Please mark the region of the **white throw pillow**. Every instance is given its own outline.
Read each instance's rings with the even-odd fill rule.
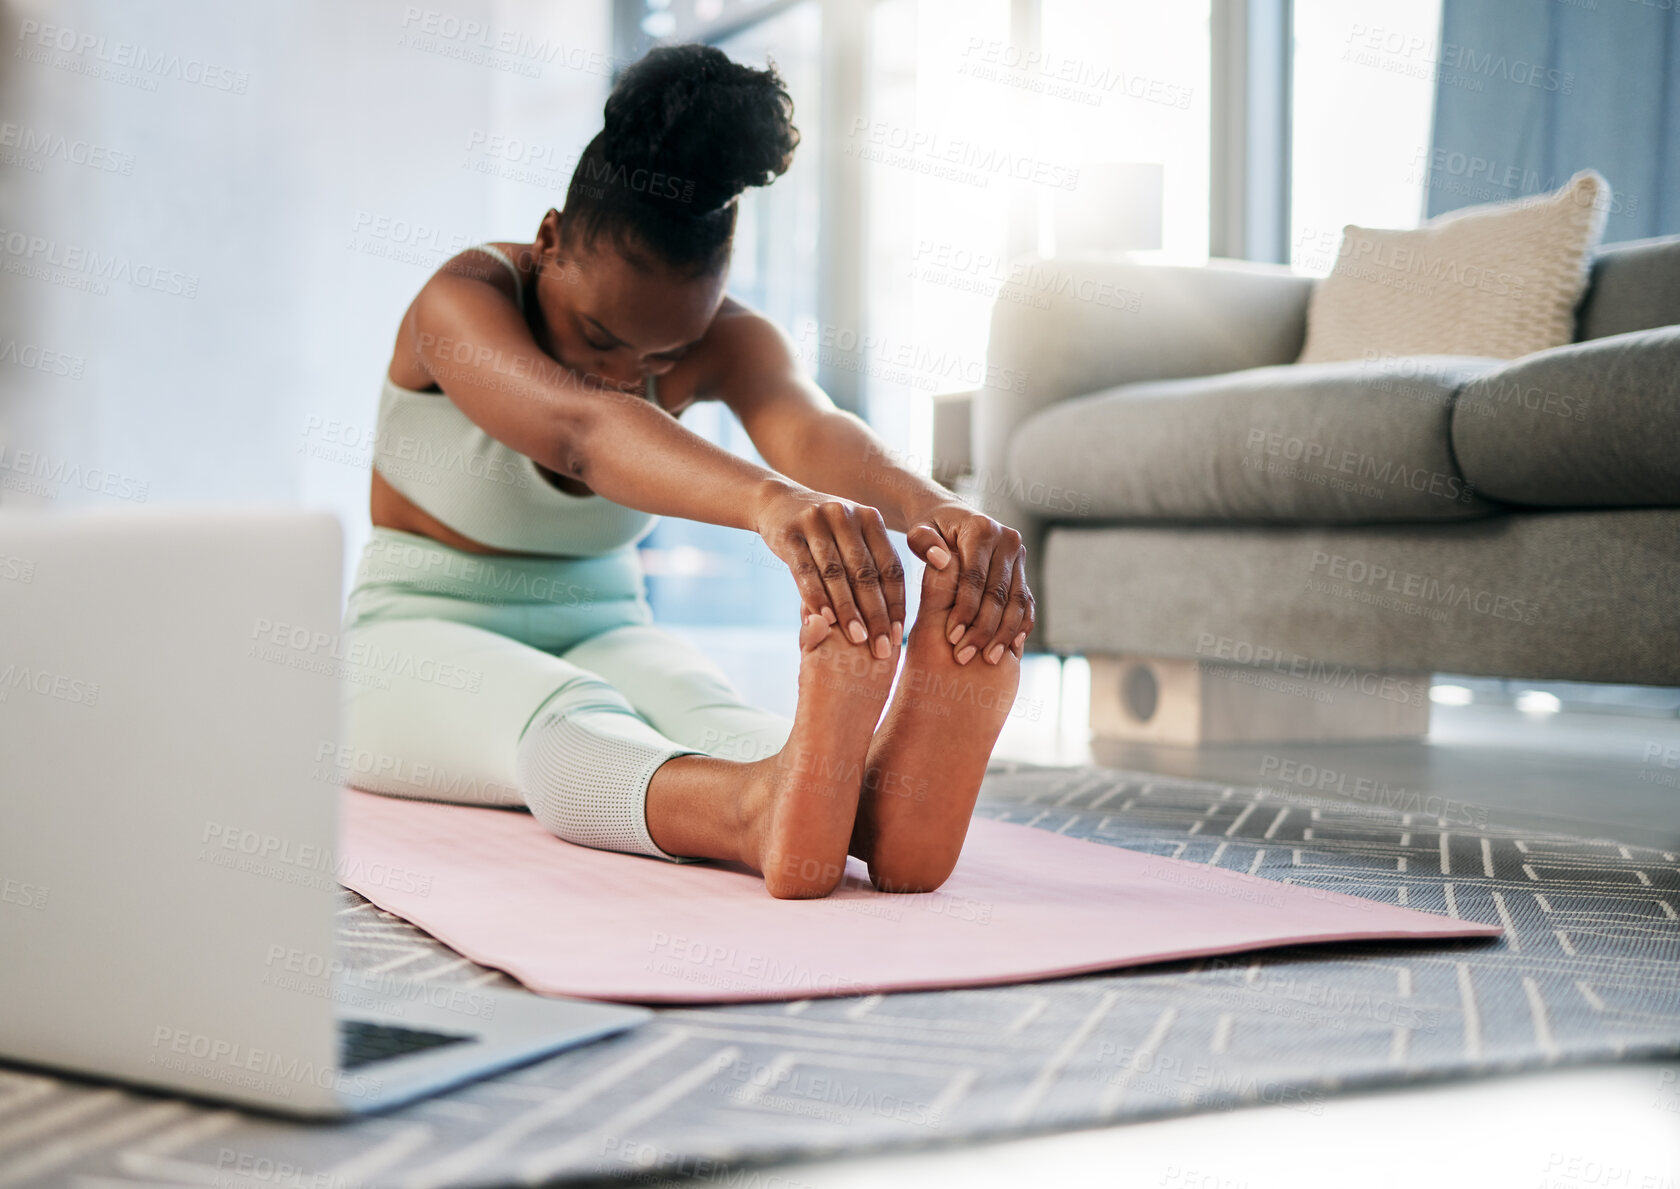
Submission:
[[[1465,355],[1513,358],[1574,341],[1574,309],[1584,292],[1592,257],[1602,235],[1610,196],[1609,183],[1594,170],[1584,170],[1556,192],[1520,200],[1471,207],[1443,214],[1414,230],[1385,230],[1346,225],[1334,271],[1316,286],[1309,305],[1305,345],[1297,363],[1359,359],[1369,355]]]

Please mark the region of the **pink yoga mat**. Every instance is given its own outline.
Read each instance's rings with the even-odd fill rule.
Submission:
[[[959,865],[940,891],[916,895],[880,894],[869,886],[866,866],[851,858],[843,885],[826,898],[791,902],[769,897],[760,877],[739,864],[680,864],[578,846],[556,838],[525,812],[407,800],[345,789],[341,882],[482,965],[499,968],[538,993],[640,1003],[733,1002],[1014,983],[1155,962],[1303,943],[1362,939],[1496,937],[1501,929],[984,819],[973,819]]]

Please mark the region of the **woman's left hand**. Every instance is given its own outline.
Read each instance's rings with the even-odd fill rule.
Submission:
[[[1025,555],[1020,533],[960,502],[942,502],[916,511],[906,541],[916,555],[939,570],[949,565],[959,566],[956,601],[946,620],[946,634],[959,664],[967,664],[978,656],[995,665],[1007,649],[1019,659],[1035,622],[1035,602],[1025,582]]]

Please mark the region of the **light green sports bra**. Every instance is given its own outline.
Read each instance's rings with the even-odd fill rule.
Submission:
[[[386,374],[379,404],[373,462],[382,477],[411,502],[450,528],[493,549],[575,557],[596,556],[633,545],[651,532],[659,517],[611,501],[594,493],[583,497],[559,490],[544,478],[534,461],[488,435],[443,392],[420,392],[397,386]],[[516,265],[494,245],[484,243],[476,248],[498,259],[513,273],[519,309],[524,312],[523,290]],[[647,377],[647,398],[657,401],[655,376]]]

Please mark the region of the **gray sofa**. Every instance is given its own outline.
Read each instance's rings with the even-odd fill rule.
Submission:
[[[1063,654],[1129,654],[1251,663],[1282,656],[1371,670],[1667,685],[1680,684],[1680,236],[1611,246],[1597,253],[1574,344],[1510,360],[1463,357],[1375,357],[1344,363],[1297,365],[1314,280],[1277,268],[1219,261],[1206,268],[1148,266],[1112,258],[1038,261],[1038,295],[1003,294],[994,306],[986,388],[935,403],[936,474],[1025,535],[1040,619],[1038,647]]]

